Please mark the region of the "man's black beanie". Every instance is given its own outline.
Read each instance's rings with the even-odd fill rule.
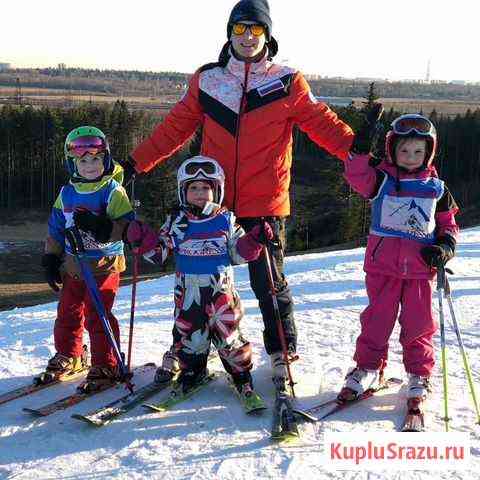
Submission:
[[[267,0],[240,0],[233,8],[230,15],[227,27],[227,37],[230,39],[232,31],[232,24],[244,21],[253,21],[263,25],[267,28],[266,40],[269,41],[271,37],[272,29],[272,21],[270,15],[270,8]]]

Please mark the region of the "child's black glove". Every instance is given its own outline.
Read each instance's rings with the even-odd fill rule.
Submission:
[[[420,252],[423,260],[430,267],[443,267],[453,256],[453,252],[450,246],[443,244],[439,244],[437,245],[431,245],[423,247]]]
[[[373,140],[377,132],[377,124],[383,113],[383,106],[379,103],[375,103],[371,109],[366,113],[364,122],[357,133],[355,135],[350,151],[355,154],[368,154],[371,152]]]
[[[43,254],[41,261],[41,265],[44,269],[44,274],[48,284],[54,292],[58,292],[59,288],[58,284],[62,284],[62,281],[60,273],[60,269],[61,261],[59,257],[54,254]]]
[[[80,210],[76,210],[73,214],[75,225],[82,230],[91,233],[98,242],[105,243],[109,242],[113,227],[113,223],[107,215],[96,215],[89,211],[84,209]]]

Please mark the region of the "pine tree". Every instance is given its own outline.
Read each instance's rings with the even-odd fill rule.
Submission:
[[[362,110],[364,111],[368,111],[373,108],[374,104],[378,101],[379,97],[376,92],[375,87],[375,82],[370,82],[369,85],[366,97],[365,96],[366,100],[367,101],[363,102],[363,106]]]

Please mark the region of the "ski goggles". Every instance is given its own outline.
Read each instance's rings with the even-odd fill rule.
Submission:
[[[257,24],[251,24],[253,25],[242,23],[234,23],[232,27],[232,32],[236,35],[243,35],[246,31],[248,28],[254,37],[259,37],[266,32],[265,28],[263,25]]]
[[[107,146],[105,140],[100,137],[90,136],[84,136],[71,141],[67,146],[67,150],[69,154],[77,158],[81,158],[87,154],[89,154],[92,156],[99,156],[107,151]]]
[[[201,173],[202,173],[206,176],[216,175],[218,172],[216,165],[211,162],[206,161],[204,162],[191,162],[185,165],[184,169],[186,174],[193,177]]]
[[[433,134],[435,130],[433,124],[427,118],[418,116],[406,116],[396,119],[392,124],[392,129],[394,133],[401,135],[406,135],[410,134],[414,132],[420,135],[429,135]]]

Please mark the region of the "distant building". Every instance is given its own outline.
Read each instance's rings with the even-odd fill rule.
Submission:
[[[383,82],[387,80],[388,79],[383,78],[371,77],[356,77],[354,80],[361,82]]]
[[[425,79],[425,83],[430,83],[431,77],[431,59],[429,59],[427,65],[427,67]]]
[[[464,80],[452,80],[448,83],[455,85],[465,85],[468,83]]]
[[[11,68],[11,64],[9,63],[0,63],[0,71],[2,71],[7,70]]]
[[[322,76],[318,74],[304,74],[304,76],[307,81],[311,81],[314,80],[314,81],[322,79]]]
[[[400,79],[399,82],[402,83],[417,84],[421,84],[426,82],[422,79]]]

